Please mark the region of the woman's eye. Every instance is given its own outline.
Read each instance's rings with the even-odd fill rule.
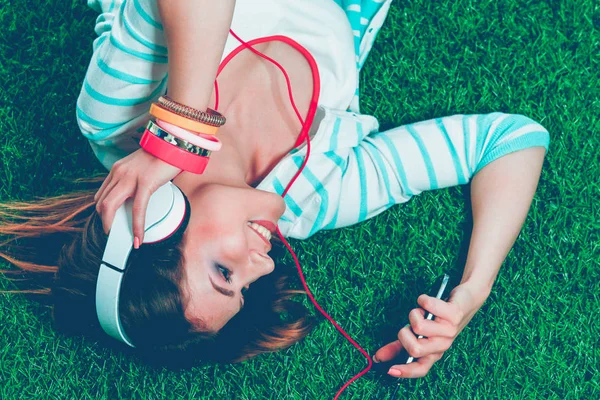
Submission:
[[[229,283],[231,282],[230,277],[231,273],[229,269],[226,268],[221,265],[217,264],[217,268],[218,268],[221,274],[228,284]]]

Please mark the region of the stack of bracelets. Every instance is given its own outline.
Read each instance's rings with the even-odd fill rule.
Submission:
[[[176,102],[166,95],[160,97],[158,101],[152,104],[149,112],[152,117],[149,121],[140,142],[141,147],[150,154],[182,170],[197,174],[202,174],[207,166],[211,152],[220,150],[222,144],[216,136],[219,127],[225,123],[225,118],[218,112],[209,108],[206,112],[195,109]]]

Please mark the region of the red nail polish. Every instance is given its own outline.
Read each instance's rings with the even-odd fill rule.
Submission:
[[[134,237],[134,247],[135,249],[139,249],[140,241],[138,237]]]

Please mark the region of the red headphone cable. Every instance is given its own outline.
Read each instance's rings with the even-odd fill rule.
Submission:
[[[342,392],[353,382],[365,374],[371,369],[373,364],[371,358],[367,352],[343,330],[339,324],[323,310],[314,297],[307,284],[299,262],[295,253],[278,228],[276,231],[281,240],[292,256],[297,268],[301,281],[308,296],[317,309],[334,325],[339,332],[365,356],[368,362],[367,367],[344,384],[340,390],[335,395],[334,400],[337,400]],[[282,194],[284,198],[292,185],[300,175],[307,163],[310,155],[311,144],[309,135],[304,122],[294,102],[289,76],[283,67],[276,61],[253,48],[252,46],[244,41],[230,29],[230,33],[247,49],[251,51],[255,54],[269,61],[279,68],[283,74],[286,80],[290,102],[302,126],[303,138],[302,142],[306,141],[307,149],[305,158],[299,169],[290,181]],[[218,110],[218,86],[216,78],[215,80],[215,105],[214,109]],[[312,101],[307,115],[316,109],[317,103]],[[304,52],[300,51],[311,65],[311,70],[314,80],[314,67]],[[219,67],[218,76],[222,70],[224,63]]]

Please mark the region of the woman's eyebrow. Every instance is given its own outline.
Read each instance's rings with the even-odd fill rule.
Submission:
[[[211,278],[210,274],[208,274],[208,278],[211,284],[215,290],[224,295],[230,297],[234,298],[234,292],[230,290],[226,289],[215,284]],[[240,311],[243,307],[243,306],[241,298],[240,299]]]

